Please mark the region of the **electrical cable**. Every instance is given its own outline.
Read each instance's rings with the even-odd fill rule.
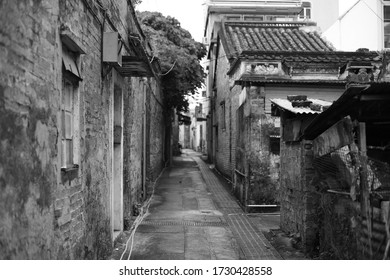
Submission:
[[[173,69],[177,61],[176,59],[174,63],[172,66],[167,72],[163,74],[158,74],[161,76],[163,76],[169,74]]]
[[[130,239],[131,241],[131,245],[127,259],[128,261],[130,258],[132,253],[134,241],[134,237],[137,229],[138,227],[142,222],[145,217],[149,214],[148,210],[152,199],[154,195],[156,183],[164,172],[166,168],[165,166],[157,178],[154,182],[152,188],[152,193],[148,200],[147,201],[141,208],[141,212],[138,216],[134,222],[132,229],[133,227],[133,229],[126,243],[125,249],[124,250],[121,255],[120,260],[123,260],[123,257],[127,251]]]

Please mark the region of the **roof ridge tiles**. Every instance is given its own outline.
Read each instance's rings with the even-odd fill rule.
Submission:
[[[298,28],[308,26],[308,24],[303,22],[286,22],[264,21],[253,21],[249,22],[243,21],[226,21],[225,23],[226,25],[235,26],[255,26],[260,27],[266,26],[276,28],[281,28],[285,27],[290,28]]]

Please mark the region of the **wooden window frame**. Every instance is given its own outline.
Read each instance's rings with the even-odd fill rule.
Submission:
[[[63,48],[64,56],[67,55],[67,60],[72,59],[76,68],[71,71],[64,65],[65,61],[63,61],[62,74],[62,88],[60,112],[61,125],[60,134],[60,151],[61,171],[66,172],[79,169],[79,89],[79,81],[81,80],[78,65],[78,58],[79,54],[69,51],[64,45]]]

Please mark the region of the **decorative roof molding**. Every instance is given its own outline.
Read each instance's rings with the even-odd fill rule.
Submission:
[[[241,26],[242,27],[266,28],[298,28],[310,26],[316,26],[316,23],[312,22],[293,21],[289,22],[285,22],[265,21],[249,21],[251,22],[245,21],[225,21],[225,25],[227,26],[231,25],[237,27]]]

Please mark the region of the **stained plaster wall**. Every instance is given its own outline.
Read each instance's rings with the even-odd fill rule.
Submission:
[[[124,127],[125,146],[124,155],[124,196],[125,230],[131,226],[131,220],[138,211],[145,198],[144,191],[158,176],[161,172],[167,159],[164,157],[165,145],[164,147],[165,127],[165,122],[162,105],[163,99],[160,84],[153,78],[146,78],[134,77],[129,79],[131,86],[128,93],[125,97],[125,123],[129,124]],[[145,189],[143,179],[144,169],[143,165],[144,145],[146,148],[146,184]],[[144,144],[144,124],[145,119],[144,112],[146,112],[146,144]]]
[[[314,154],[312,142],[307,140],[299,141],[287,141],[283,137],[283,129],[287,129],[285,119],[286,113],[282,113],[282,127],[280,181],[281,209],[280,208],[281,219],[280,224],[283,231],[294,235],[301,243],[302,249],[310,255],[315,256],[322,253],[325,258],[333,258],[348,259],[357,257],[357,235],[352,228],[351,223],[356,215],[356,205],[348,198],[330,193],[326,193],[329,188],[328,182],[332,182],[332,178],[323,174],[319,173],[314,164]],[[307,116],[301,118],[303,122],[308,123],[313,117]],[[321,166],[327,166],[324,161]]]
[[[57,155],[58,128],[57,111],[60,100],[60,91],[57,85],[59,77],[58,68],[60,60],[56,47],[58,43],[57,18],[59,10],[58,3],[53,3],[50,10],[43,9],[42,2],[10,1],[1,1],[0,13],[1,23],[0,28],[0,153],[0,220],[1,224],[0,239],[0,259],[19,258],[49,258],[56,254],[59,246],[55,246],[54,238],[57,233],[55,226],[53,198],[56,191],[58,167]]]
[[[218,140],[215,136],[213,141],[217,141],[215,151],[215,162],[217,169],[225,175],[231,178],[233,177],[234,159],[235,158],[234,151],[235,142],[233,138],[235,135],[235,126],[234,119],[237,107],[234,102],[234,92],[231,91],[229,83],[229,77],[227,74],[230,68],[230,64],[228,60],[224,49],[220,43],[219,48],[215,78],[216,96],[214,100],[215,104],[215,109],[214,113],[215,122],[213,123],[219,125],[213,129],[215,135],[215,129],[218,129]],[[222,105],[224,103],[225,113],[223,117]]]
[[[227,74],[231,66],[226,56],[224,48],[220,45],[218,53],[218,57],[215,76],[215,85],[216,91],[214,117],[214,125],[213,129],[215,146],[214,150],[215,156],[215,163],[218,170],[226,176],[235,181],[235,169],[240,169],[237,165],[243,165],[244,173],[248,174],[251,182],[249,188],[249,194],[248,198],[251,204],[255,204],[261,200],[274,202],[278,200],[277,189],[277,184],[279,176],[279,156],[274,156],[270,154],[270,143],[269,136],[270,128],[274,122],[266,112],[266,99],[259,86],[245,88],[239,85],[235,85],[234,81],[240,79],[240,67],[233,73],[230,76]],[[238,136],[237,125],[237,113],[240,106],[239,99],[245,90],[246,100],[242,105],[244,108],[244,124],[247,128],[244,136],[245,148],[243,162],[236,162],[243,157],[237,156],[237,142]],[[240,197],[241,189],[245,186],[236,186],[236,194]],[[246,185],[250,180],[238,181],[235,183]],[[265,194],[259,190],[264,189],[270,198],[263,199]],[[224,103],[225,111],[224,117],[222,116],[223,111],[221,103]],[[266,182],[269,186],[266,188],[260,187]],[[218,139],[215,132],[218,128]]]
[[[320,199],[316,189],[312,184],[314,176],[314,169],[312,164],[313,158],[312,144],[309,142],[286,142],[282,137],[281,144],[280,160],[281,158],[280,171],[280,225],[282,230],[288,233],[293,234],[300,240],[303,247],[306,251],[313,251],[318,245],[319,224],[318,222],[317,209]]]

